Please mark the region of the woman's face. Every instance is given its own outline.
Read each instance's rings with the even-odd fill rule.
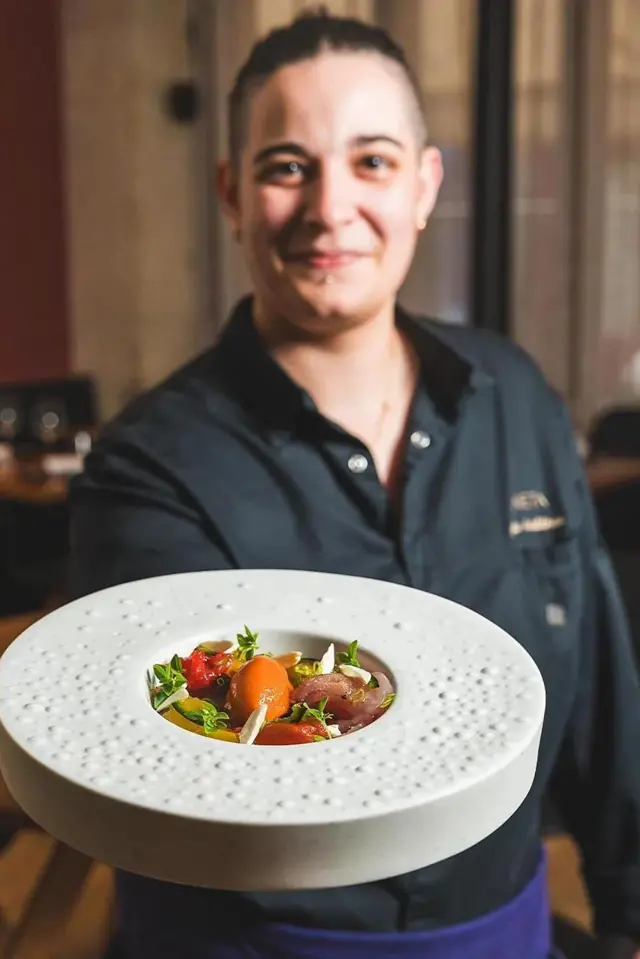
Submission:
[[[279,316],[309,332],[328,332],[367,321],[391,307],[412,261],[417,236],[434,206],[442,175],[439,151],[423,148],[417,112],[408,83],[399,68],[375,53],[325,53],[316,58],[284,67],[267,80],[251,97],[245,141],[238,172],[226,167],[221,176],[222,195],[227,211],[244,245],[254,285],[258,315]]]

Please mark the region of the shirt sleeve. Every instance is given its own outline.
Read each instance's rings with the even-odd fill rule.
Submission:
[[[138,449],[122,444],[111,444],[90,454],[84,474],[73,484],[71,499],[71,548],[70,579],[71,593],[76,597],[127,582],[157,576],[196,571],[234,568],[235,565],[213,526],[175,479]]]
[[[610,558],[600,538],[589,489],[569,431],[563,448],[571,450],[568,468],[578,496],[582,499],[584,521],[582,529],[583,595],[580,676],[572,712],[552,782],[552,797],[565,823],[581,847],[584,877],[593,906],[595,929],[600,936],[625,936],[640,942],[640,684],[625,610]]]

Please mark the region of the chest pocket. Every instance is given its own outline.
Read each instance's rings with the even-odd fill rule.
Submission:
[[[534,534],[522,534],[513,541],[512,547],[521,582],[521,595],[532,628],[530,635],[537,637],[535,655],[540,664],[549,668],[559,660],[568,657],[576,656],[580,636],[584,586],[580,542],[575,532],[562,529],[553,532]]]
[[[546,713],[537,778],[544,790],[577,692],[580,672],[585,582],[580,538],[566,529],[547,534],[522,534],[511,544],[516,561],[514,582],[517,586],[522,605],[521,620],[524,644],[540,669],[546,689]]]

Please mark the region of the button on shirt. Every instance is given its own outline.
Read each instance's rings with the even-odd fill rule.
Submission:
[[[415,430],[410,437],[411,444],[417,449],[427,449],[431,444],[431,438],[428,433],[422,430]]]
[[[267,354],[253,326],[250,299],[239,304],[217,346],[136,401],[103,432],[72,492],[72,561],[75,592],[85,593],[134,579],[193,570],[232,568],[297,568],[369,577],[431,591],[474,609],[512,634],[532,655],[544,676],[548,705],[535,782],[527,799],[507,823],[478,845],[442,863],[385,881],[337,890],[244,894],[192,891],[211,921],[249,913],[315,927],[367,930],[427,929],[462,922],[497,908],[516,895],[532,877],[539,858],[541,799],[548,793],[581,845],[598,931],[640,937],[640,694],[625,617],[609,561],[600,543],[567,412],[528,358],[512,344],[484,333],[396,314],[398,323],[412,339],[423,366],[405,442],[400,510],[392,509],[364,444],[322,417],[311,400]],[[153,895],[152,881],[139,879],[147,894]]]
[[[349,457],[348,462],[348,466],[351,472],[357,474],[363,473],[367,470],[369,463],[368,457],[361,453],[357,453]]]

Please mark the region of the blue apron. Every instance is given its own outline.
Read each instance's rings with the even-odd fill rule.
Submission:
[[[430,931],[391,933],[344,932],[268,922],[229,921],[229,928],[221,928],[200,899],[197,911],[192,910],[188,901],[192,890],[125,874],[118,875],[117,885],[122,937],[127,959],[174,959],[178,956],[190,959],[517,959],[547,959],[553,955],[550,934],[550,921],[546,884],[546,869],[543,861],[534,878],[517,897],[498,910],[468,923]]]

